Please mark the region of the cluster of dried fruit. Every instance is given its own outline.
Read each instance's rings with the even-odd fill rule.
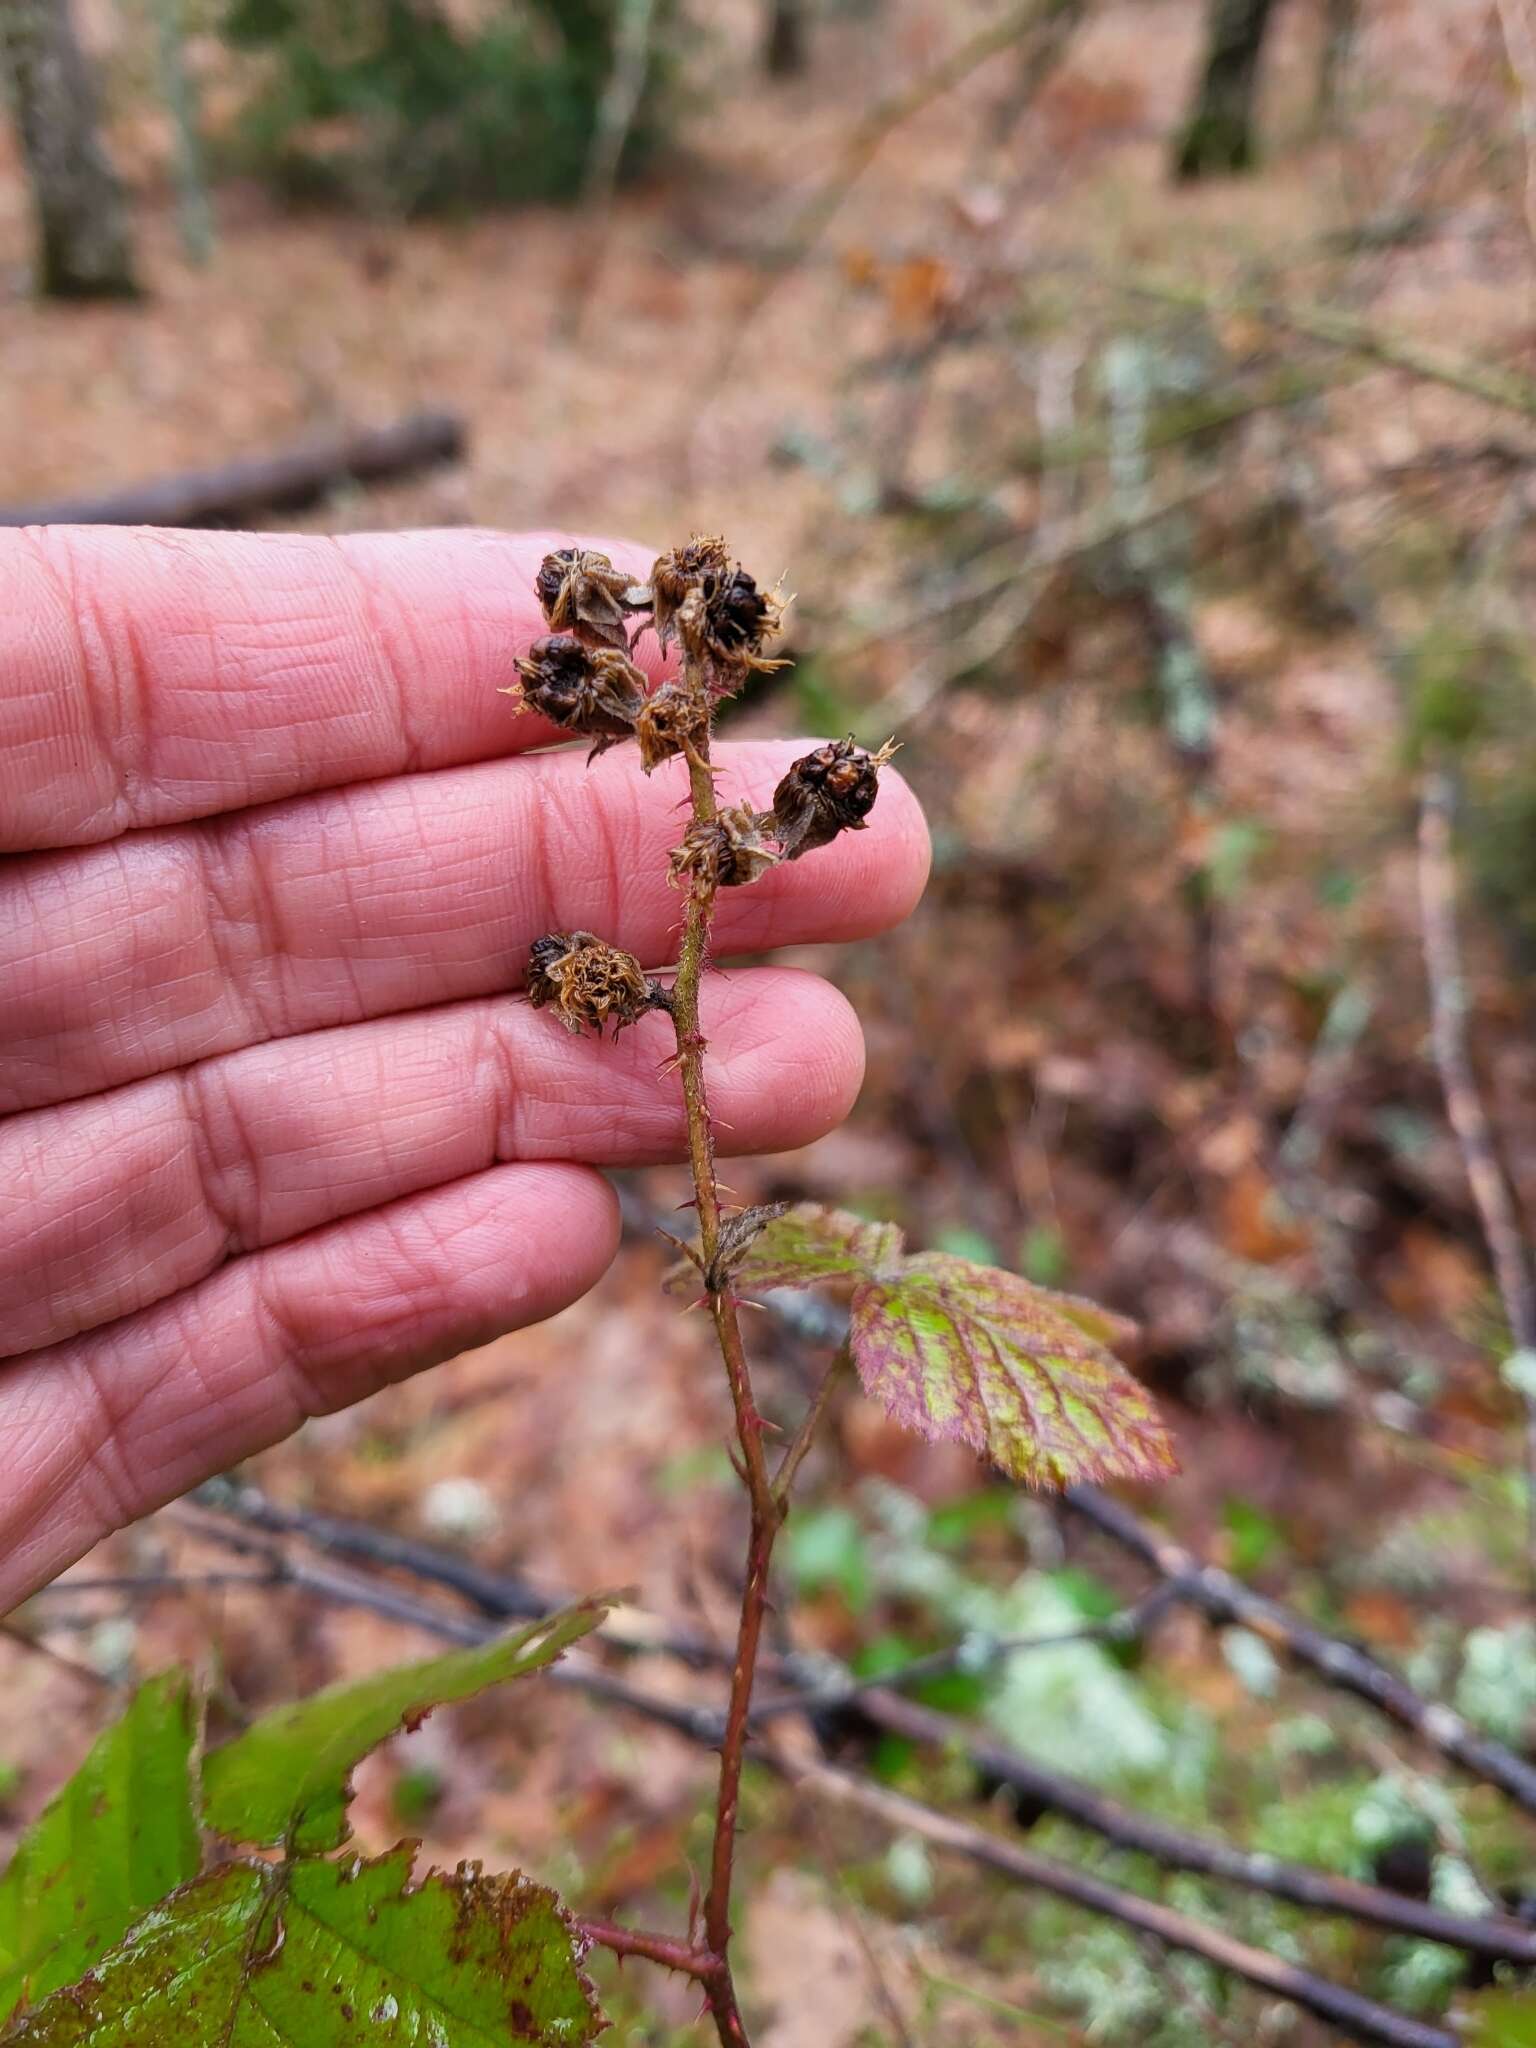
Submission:
[[[534,586],[550,630],[519,663],[518,699],[566,731],[593,739],[589,760],[628,737],[636,739],[644,772],[677,755],[703,765],[715,707],[753,672],[779,666],[763,650],[781,624],[784,602],[776,591],[764,592],[717,537],[697,536],[656,560],[649,583],[637,584],[600,552],[567,548],[545,557]],[[774,865],[828,844],[842,831],[861,829],[878,793],[878,774],[896,749],[891,742],[872,753],[849,738],[821,746],[791,765],[766,812],[742,803],[696,816],[670,858],[672,880],[705,891],[751,884]],[[527,992],[535,1006],[553,1006],[572,1031],[613,1023],[616,1032],[668,998],[632,958],[586,932],[546,935],[532,949]],[[632,657],[635,641],[650,626],[662,647],[679,646],[682,675],[651,690]]]

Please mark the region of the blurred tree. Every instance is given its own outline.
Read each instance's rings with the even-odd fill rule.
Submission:
[[[806,0],[768,0],[763,50],[764,67],[770,76],[783,77],[798,75],[805,70],[808,62],[807,11]]]
[[[1173,175],[1182,181],[1246,170],[1255,162],[1254,108],[1263,43],[1272,14],[1273,0],[1208,0],[1205,58],[1194,101],[1176,143]]]
[[[76,39],[67,0],[5,0],[0,6],[0,62],[29,180],[36,227],[38,289],[46,295],[70,298],[132,297],[137,293],[126,199],[99,132],[97,100],[89,65]]]
[[[1359,0],[1324,0],[1322,34],[1316,77],[1313,114],[1316,127],[1324,132],[1333,126],[1337,118],[1340,96],[1358,29]]]
[[[210,261],[213,245],[213,219],[206,181],[194,86],[185,62],[183,0],[153,0],[160,90],[171,119],[174,142],[173,170],[176,188],[178,224],[183,248],[189,260],[200,266]]]

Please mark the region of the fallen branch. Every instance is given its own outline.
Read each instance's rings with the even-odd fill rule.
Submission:
[[[870,1688],[858,1700],[858,1711],[879,1729],[925,1745],[957,1751],[991,1785],[1010,1791],[1027,1810],[1051,1812],[1126,1851],[1148,1856],[1164,1868],[1184,1870],[1283,1900],[1310,1911],[1343,1917],[1409,1937],[1439,1943],[1493,1959],[1536,1965],[1536,1929],[1504,1916],[1470,1919],[1366,1883],[1243,1849],[1231,1843],[1174,1827],[1101,1795],[1076,1780],[1034,1764],[1017,1751],[961,1728],[948,1716],[899,1697],[882,1688]]]
[[[1022,1884],[1046,1891],[1145,1934],[1168,1948],[1192,1954],[1328,2022],[1351,2039],[1403,2048],[1459,2048],[1457,2033],[1410,2018],[1158,1902],[1121,1889],[1088,1872],[1046,1858],[892,1790],[824,1764],[773,1761],[782,1774],[834,1804],[869,1814],[894,1831],[913,1835]]]
[[[424,411],[382,429],[356,431],[313,440],[272,455],[244,459],[215,468],[149,481],[98,497],[44,501],[0,509],[0,527],[57,524],[144,525],[175,528],[233,526],[263,514],[304,509],[343,485],[379,483],[464,457],[466,429],[458,414]]]
[[[1536,1580],[1536,1391],[1530,1382],[1536,1371],[1536,1279],[1513,1195],[1503,1169],[1473,1069],[1467,1031],[1468,996],[1457,926],[1453,836],[1455,789],[1449,770],[1432,765],[1423,779],[1418,838],[1418,863],[1423,951],[1431,1001],[1433,1050],[1449,1121],[1459,1147],[1515,1352],[1524,1366],[1525,1456],[1528,1566]]]
[[[1066,1864],[1037,1855],[970,1823],[869,1783],[849,1771],[789,1758],[755,1743],[750,1754],[779,1775],[836,1805],[862,1811],[898,1831],[912,1834],[1020,1883],[1054,1894],[1211,1964],[1328,2021],[1352,2039],[1391,2048],[1459,2048],[1455,2034],[1419,2022],[1169,1908]],[[492,1622],[450,1613],[396,1590],[297,1560],[287,1560],[286,1583],[339,1604],[359,1606],[455,1643],[480,1642],[495,1632]],[[716,1749],[724,1736],[724,1716],[717,1711],[659,1697],[627,1684],[578,1654],[570,1654],[546,1674],[552,1680],[668,1727],[692,1741]],[[662,1957],[650,1936],[628,1936],[670,1969],[680,1967],[680,1950]],[[626,1941],[626,1931],[602,1925],[593,1934],[611,1948]]]
[[[1079,1781],[1039,1765],[946,1716],[903,1699],[893,1683],[919,1683],[956,1668],[975,1669],[978,1656],[966,1643],[913,1662],[872,1685],[803,1657],[764,1658],[765,1667],[798,1689],[755,1704],[751,1721],[755,1733],[792,1712],[811,1717],[848,1711],[907,1739],[957,1750],[986,1785],[1002,1787],[1125,1850],[1149,1855],[1168,1868],[1189,1870],[1297,1904],[1499,1960],[1536,1965],[1536,1930],[1502,1916],[1470,1918],[1442,1911],[1374,1886],[1247,1851],[1219,1840],[1172,1827],[1097,1794]],[[253,1489],[217,1482],[200,1492],[205,1501],[222,1488],[221,1514],[234,1514],[258,1534],[216,1527],[207,1533],[234,1549],[255,1548],[269,1561],[270,1578],[315,1591],[313,1572],[265,1542],[270,1533],[291,1534],[348,1555],[370,1557],[461,1593],[474,1583],[472,1598],[488,1621],[537,1617],[565,1603],[565,1595],[546,1593],[535,1609],[527,1587],[424,1545],[358,1524],[281,1507]],[[1172,1580],[1118,1616],[1076,1630],[979,1646],[984,1662],[1070,1642],[1131,1640],[1168,1603],[1183,1597],[1182,1583]],[[620,1609],[605,1624],[603,1641],[617,1648],[673,1655],[695,1668],[727,1662],[726,1651],[634,1609]],[[689,1707],[682,1727],[694,1740],[709,1740],[718,1720],[710,1710]],[[333,1584],[369,1587],[377,1580],[333,1580]],[[483,1632],[483,1623],[451,1617]]]
[[[1119,291],[1196,311],[1223,316],[1239,315],[1451,389],[1528,419],[1536,419],[1536,382],[1516,373],[1493,368],[1444,352],[1396,330],[1375,326],[1359,316],[1332,306],[1308,302],[1292,302],[1263,292],[1209,288],[1184,278],[1132,271],[1109,275],[1106,281]]]
[[[1481,1736],[1450,1706],[1426,1699],[1368,1649],[1319,1630],[1280,1603],[1255,1592],[1226,1571],[1204,1563],[1153,1528],[1128,1507],[1090,1486],[1069,1488],[1063,1498],[1074,1511],[1177,1585],[1179,1602],[1199,1608],[1215,1623],[1239,1625],[1262,1637],[1273,1648],[1322,1677],[1329,1685],[1362,1699],[1473,1776],[1498,1788],[1523,1810],[1536,1816],[1536,1767],[1495,1741]]]

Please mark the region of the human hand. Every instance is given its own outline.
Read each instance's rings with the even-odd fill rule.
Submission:
[[[618,1243],[617,1205],[597,1170],[682,1156],[679,1094],[660,1077],[670,1027],[653,1017],[600,1048],[512,998],[532,939],[551,929],[592,928],[657,968],[672,960],[680,914],[662,856],[680,832],[681,764],[642,777],[632,748],[584,767],[579,751],[528,755],[560,734],[496,694],[541,626],[530,582],[552,536],[454,532],[325,539],[59,527],[0,536],[0,1612],[46,1582],[99,1538],[326,1411],[575,1299],[601,1276]],[[807,973],[763,967],[708,979],[704,1015],[722,1149],[744,1153],[808,1143],[847,1113],[863,1072],[858,1021],[835,990]],[[927,837],[911,793],[888,772],[868,830],[722,898],[716,929],[736,951],[859,937],[910,910],[926,877]],[[722,795],[765,803],[800,743],[721,746]],[[646,551],[595,542],[643,576]]]

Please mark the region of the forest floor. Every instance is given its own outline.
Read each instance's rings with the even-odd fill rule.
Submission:
[[[1193,0],[1113,0],[1095,9],[1016,127],[997,123],[1014,78],[1006,54],[898,130],[800,261],[762,264],[834,169],[858,107],[924,72],[986,9],[896,0],[823,23],[806,78],[765,85],[734,6],[693,61],[699,108],[674,155],[595,230],[553,209],[440,225],[284,215],[247,187],[220,189],[217,257],[200,272],[179,255],[159,128],[124,117],[151,294],[135,308],[54,311],[26,300],[24,190],[0,161],[0,498],[80,494],[446,403],[469,420],[469,459],[432,477],[339,499],[297,523],[316,529],[465,523],[672,538],[717,529],[766,577],[788,572],[796,669],[742,709],[740,730],[898,730],[939,854],[928,903],[903,933],[813,961],[849,991],[869,1029],[870,1080],[849,1126],[810,1150],[732,1169],[741,1197],[809,1194],[899,1218],[915,1242],[967,1251],[1106,1300],[1144,1325],[1142,1364],[1178,1430],[1184,1476],[1141,1506],[1188,1544],[1398,1660],[1519,1746],[1536,1735],[1536,1649],[1523,1582],[1517,1404],[1497,1372],[1508,1339],[1432,1059],[1415,874],[1415,687],[1446,600],[1463,643],[1503,665],[1474,753],[1463,911],[1479,1075],[1527,1214],[1536,1195],[1536,1050],[1529,985],[1536,802],[1502,772],[1530,761],[1531,669],[1522,662],[1530,419],[1284,334],[1247,298],[1195,315],[1166,294],[1249,280],[1475,362],[1530,374],[1536,351],[1520,118],[1495,21],[1472,0],[1397,0],[1368,11],[1337,130],[1311,131],[1314,14],[1283,10],[1263,109],[1270,154],[1258,177],[1177,189],[1163,169],[1197,49]],[[246,1471],[271,1496],[428,1538],[551,1589],[630,1585],[643,1608],[729,1638],[741,1513],[724,1452],[728,1404],[701,1325],[657,1291],[663,1252],[639,1236],[593,1295],[561,1316],[308,1428]],[[1210,1978],[1167,1980],[1131,1941],[754,1784],[740,1927],[765,2048],[1020,2041],[1201,2042],[1276,2018]],[[1514,1881],[1526,1854],[1497,1805],[1242,1637],[1172,1613],[1134,1663],[1097,1648],[1021,1666],[1004,1699],[972,1702],[1014,1741],[1185,1820],[1368,1876],[1381,1843],[1429,1825],[1444,1869]],[[783,1640],[877,1664],[973,1628],[1046,1628],[1144,1590],[1140,1572],[1066,1514],[997,1486],[958,1449],[918,1445],[850,1394],[791,1531],[777,1621]],[[412,1827],[439,1859],[518,1863],[616,1915],[685,1911],[675,1871],[702,1851],[712,1760],[672,1737],[533,1687],[439,1715],[366,1767],[356,1816],[368,1844]],[[47,1646],[113,1679],[188,1658],[243,1712],[423,1647],[409,1629],[287,1589],[36,1602],[23,1619]],[[0,1848],[99,1725],[102,1687],[1,1640]],[[1400,2002],[1438,2011],[1458,1990],[1419,1950],[1191,1889],[1194,1908]],[[197,1570],[220,1552],[175,1509],[102,1547],[85,1572]],[[688,1990],[630,1969],[616,1998],[624,2042],[691,2040]],[[1244,401],[1231,433],[1148,441],[1148,422],[1217,392]],[[768,1412],[793,1417],[808,1361],[766,1331]],[[1189,503],[1171,549],[1135,550],[1142,490]],[[932,1795],[946,1769],[885,1743],[875,1764]],[[1020,562],[1015,612],[967,590],[995,562]],[[651,1657],[637,1675],[704,1698],[708,1682]],[[1318,379],[1305,406],[1270,405],[1263,393],[1298,372]],[[660,1211],[683,1199],[681,1176],[655,1172],[637,1190]],[[1362,606],[1337,570],[1342,547],[1375,594]],[[1197,744],[1179,724],[1181,673],[1204,725]],[[1089,543],[1105,518],[1122,529],[1107,565]]]

